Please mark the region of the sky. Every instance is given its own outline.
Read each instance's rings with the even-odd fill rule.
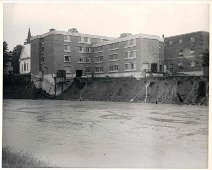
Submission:
[[[13,50],[14,47],[19,44],[23,45],[24,42],[27,37],[28,30],[30,26],[32,36],[44,34],[49,31],[50,27],[60,31],[67,31],[71,28],[77,28],[80,33],[106,36],[113,37],[119,37],[121,33],[130,33],[134,34],[141,33],[162,36],[163,33],[165,37],[175,35],[197,31],[209,31],[209,5],[206,3],[159,3],[129,2],[125,1],[107,2],[87,2],[83,1],[79,2],[75,1],[74,2],[56,3],[4,3],[3,8],[3,40],[8,43],[9,50]]]

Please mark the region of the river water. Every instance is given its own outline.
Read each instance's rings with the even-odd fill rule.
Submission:
[[[126,167],[130,168],[134,167],[147,168],[207,168],[208,132],[208,107],[204,106],[173,105],[163,104],[125,103],[100,102],[82,101],[83,102],[71,101],[43,100],[3,100],[3,146],[7,145],[18,151],[23,151],[32,153],[35,157],[54,166],[61,167]]]

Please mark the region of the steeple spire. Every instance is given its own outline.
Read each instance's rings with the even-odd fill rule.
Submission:
[[[31,34],[30,29],[29,27],[28,34],[26,41],[26,44],[29,44],[30,42]]]

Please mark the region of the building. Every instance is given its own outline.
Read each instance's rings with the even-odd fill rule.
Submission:
[[[31,34],[30,29],[29,27],[28,35],[26,41],[23,46],[22,49],[19,60],[19,70],[20,74],[29,74],[31,71],[31,49],[30,42]]]
[[[209,34],[208,32],[198,31],[199,32],[195,32],[179,35],[168,37],[164,39],[165,44],[164,61],[165,68],[167,68],[170,72],[175,73],[179,73],[191,75],[203,75],[203,70],[202,66],[203,60],[203,55],[204,51],[209,49]]]
[[[65,70],[65,76],[67,80],[76,76],[80,77],[84,75],[92,77],[92,72],[85,69],[91,68],[92,64],[92,45],[100,42],[107,41],[112,39],[111,37],[99,36],[95,35],[83,34],[79,33],[74,27],[67,32],[63,31],[57,31],[54,29],[50,29],[50,31],[42,35],[35,36],[31,38],[31,61],[32,65],[31,70],[31,78],[35,83],[36,87],[41,88],[45,90],[49,93],[52,94],[56,93],[60,93],[62,89],[65,89],[68,85],[64,83],[61,88],[57,79],[58,75],[58,71]],[[58,90],[55,93],[55,88]]]
[[[163,71],[163,58],[164,46],[163,39],[159,36],[143,34],[139,34],[133,35],[128,33],[124,33],[118,38],[112,40],[99,43],[93,45],[92,68],[86,69],[94,74],[94,77],[135,77],[139,78],[147,76],[147,74],[151,73],[155,74]]]

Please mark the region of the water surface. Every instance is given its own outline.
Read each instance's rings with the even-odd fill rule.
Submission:
[[[163,104],[124,103],[98,102],[82,101],[84,102],[48,100],[3,100],[3,146],[7,145],[11,146],[18,151],[22,150],[28,152],[30,152],[38,158],[53,165],[60,167],[126,167],[130,168],[134,167],[147,168],[207,168],[208,111],[208,107],[202,106],[173,105]]]

